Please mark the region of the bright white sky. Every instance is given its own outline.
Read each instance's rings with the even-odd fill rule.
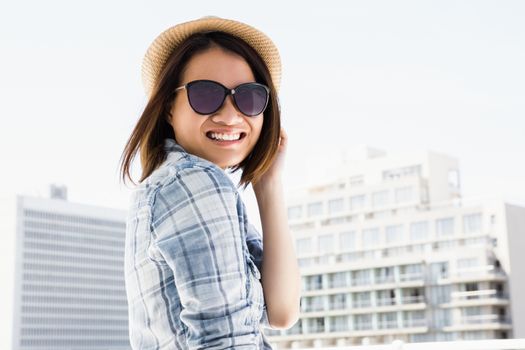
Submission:
[[[176,23],[210,15],[240,20],[267,32],[280,49],[283,66],[281,93],[282,119],[290,139],[284,181],[288,188],[321,180],[327,176],[326,169],[338,159],[343,148],[359,144],[395,151],[427,149],[457,157],[460,162],[463,196],[500,196],[516,204],[525,205],[525,64],[525,1],[305,1],[297,2],[275,1],[190,1],[52,1],[0,1],[0,159],[2,163],[0,197],[22,194],[47,196],[49,183],[67,184],[71,201],[121,208],[127,207],[128,189],[119,183],[118,164],[123,147],[146,102],[141,83],[140,66],[145,50],[158,34]],[[1,232],[0,244],[12,247],[12,240],[6,232]],[[0,278],[9,280],[5,267]]]

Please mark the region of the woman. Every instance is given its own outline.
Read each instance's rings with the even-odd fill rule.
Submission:
[[[133,349],[231,349],[271,349],[263,335],[259,325],[275,329],[290,328],[298,319],[300,299],[300,275],[288,226],[281,179],[288,137],[281,127],[277,91],[280,81],[280,61],[277,49],[265,34],[243,23],[216,17],[204,17],[172,27],[158,36],[147,51],[142,68],[144,82],[149,99],[144,111],[130,137],[123,154],[122,177],[131,179],[129,166],[139,150],[143,173],[139,184],[133,193],[127,221],[125,256],[125,278],[129,309],[130,340]],[[252,184],[259,208],[264,238],[264,251],[261,236],[248,221],[245,206],[236,188],[227,174],[227,170],[242,171],[239,186]]]

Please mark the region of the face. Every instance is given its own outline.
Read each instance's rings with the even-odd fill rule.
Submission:
[[[172,125],[177,143],[190,153],[214,163],[223,169],[239,164],[249,155],[258,140],[263,124],[263,113],[253,117],[247,116],[242,113],[234,106],[231,94],[227,96],[221,108],[215,113],[208,115],[202,115],[195,112],[190,106],[185,88],[176,92],[175,99],[171,111],[170,124]],[[240,56],[218,47],[215,47],[195,55],[191,58],[182,74],[180,86],[192,81],[200,79],[214,80],[231,89],[243,83],[256,81],[252,72],[247,62]],[[209,136],[212,132],[229,135],[241,133],[241,140],[233,142],[227,142],[214,140]]]

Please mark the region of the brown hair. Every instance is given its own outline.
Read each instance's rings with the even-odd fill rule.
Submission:
[[[233,173],[242,168],[242,173],[238,186],[247,187],[249,183],[255,184],[269,168],[277,155],[280,136],[280,110],[278,98],[268,69],[264,62],[254,49],[241,39],[226,33],[218,31],[194,33],[172,52],[159,76],[144,110],[129,138],[121,157],[120,170],[124,184],[127,178],[135,185],[130,173],[130,167],[136,153],[140,151],[142,174],[139,182],[144,181],[153,171],[159,167],[166,158],[166,153],[163,147],[165,138],[175,139],[172,126],[167,122],[169,112],[175,97],[174,92],[175,88],[179,86],[182,73],[185,67],[193,55],[211,48],[217,46],[237,54],[245,59],[253,72],[256,82],[267,85],[270,89],[269,103],[263,115],[263,125],[259,138],[252,151],[244,160],[232,168]]]

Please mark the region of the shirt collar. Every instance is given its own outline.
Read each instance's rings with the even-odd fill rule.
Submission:
[[[175,140],[171,138],[166,138],[164,141],[164,149],[167,155],[167,160],[172,163],[177,163],[183,159],[189,161],[193,163],[200,163],[205,165],[210,166],[210,165],[222,170],[222,169],[212,162],[205,159],[197,156],[188,152],[179,144]]]

